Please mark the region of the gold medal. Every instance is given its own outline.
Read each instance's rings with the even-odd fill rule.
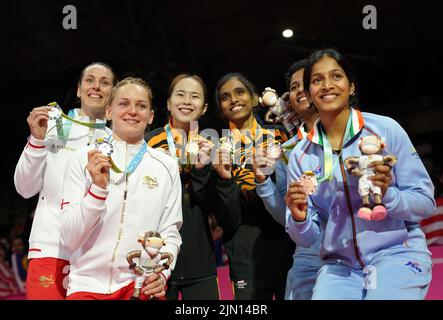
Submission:
[[[233,143],[232,142],[231,137],[221,137],[220,140],[220,149],[230,154],[231,162],[232,163],[233,163],[234,153]]]
[[[191,159],[197,155],[199,151],[198,138],[198,136],[193,136],[186,146],[186,150],[187,154],[191,157]]]
[[[315,175],[312,171],[306,171],[300,178],[298,181],[301,183],[305,190],[305,194],[310,195],[314,193],[317,189],[317,179]]]

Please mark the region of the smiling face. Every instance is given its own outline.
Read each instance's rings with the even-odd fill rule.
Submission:
[[[175,84],[168,99],[167,104],[168,109],[171,113],[174,124],[183,124],[187,125],[191,121],[196,121],[206,112],[207,106],[205,103],[205,96],[203,87],[199,82],[191,77],[187,77],[180,80]]]
[[[78,86],[77,93],[77,97],[79,97],[81,101],[81,111],[88,116],[94,119],[99,118],[103,118],[105,108],[109,101],[110,94],[113,86],[113,81],[114,77],[112,71],[104,66],[100,65],[91,65],[84,70],[82,78]]]
[[[304,90],[303,81],[303,77],[304,69],[302,68],[293,73],[290,79],[289,90],[289,98],[292,106],[294,110],[302,115],[308,110],[310,105]]]
[[[317,108],[320,114],[325,113],[332,113],[336,114],[341,112],[345,108],[349,107],[349,96],[354,93],[355,87],[353,83],[350,83],[348,78],[342,67],[338,64],[336,60],[328,56],[325,56],[313,65],[310,80],[309,96],[310,98]]]
[[[257,103],[257,96],[251,94],[245,85],[237,78],[233,77],[226,81],[220,88],[218,92],[218,98],[220,103],[221,109],[225,117],[229,120],[237,124],[244,122],[252,116],[253,108]]]
[[[114,137],[118,140],[122,140],[132,144],[138,143],[139,141],[143,139],[145,130],[148,124],[151,124],[153,120],[154,114],[151,107],[151,99],[150,95],[145,87],[139,84],[133,83],[128,83],[117,87],[110,104],[106,109],[106,115],[107,119],[112,121],[112,126]]]

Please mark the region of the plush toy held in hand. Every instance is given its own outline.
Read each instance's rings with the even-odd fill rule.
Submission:
[[[360,157],[353,156],[346,159],[345,164],[348,170],[354,175],[360,177],[358,189],[359,193],[362,198],[362,205],[358,211],[358,216],[362,219],[370,221],[376,221],[383,220],[386,216],[387,212],[382,200],[381,188],[373,184],[369,177],[374,175],[373,167],[379,165],[387,165],[391,167],[395,164],[397,160],[395,156],[392,155],[382,156],[381,153],[385,146],[379,137],[375,136],[367,136],[360,139],[359,146],[362,153]],[[371,195],[374,203],[371,206],[370,199]]]
[[[136,250],[129,252],[126,256],[130,269],[134,271],[136,277],[133,297],[130,299],[140,299],[140,292],[146,277],[153,273],[159,273],[169,268],[173,260],[173,255],[166,252],[158,252],[165,244],[164,240],[161,237],[160,233],[153,231],[149,231],[147,232],[141,232],[139,236],[138,242],[140,242],[142,246],[142,250]],[[166,263],[160,264],[160,263],[163,259],[167,259]],[[134,258],[138,258],[138,264],[133,261]]]
[[[265,115],[265,119],[264,119],[267,123],[278,124],[280,123],[284,125],[290,136],[294,135],[298,127],[302,121],[296,112],[291,108],[289,100],[289,93],[287,92],[280,97],[278,95],[275,90],[267,86],[259,99],[260,104],[265,107],[269,108]]]

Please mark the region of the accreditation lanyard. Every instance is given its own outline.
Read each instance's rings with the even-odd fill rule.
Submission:
[[[135,171],[135,170],[138,166],[142,160],[144,155],[147,151],[147,145],[145,140],[144,139],[142,145],[140,149],[134,157],[126,168],[125,170],[122,170],[116,166],[112,159],[112,155],[111,157],[109,157],[111,165],[111,168],[114,172],[119,173],[123,173],[130,174]],[[112,136],[111,136],[105,140],[107,140],[109,144],[112,142]]]

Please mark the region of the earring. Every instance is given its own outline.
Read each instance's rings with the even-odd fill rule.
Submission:
[[[355,92],[350,93],[350,96],[354,96],[355,94]]]

